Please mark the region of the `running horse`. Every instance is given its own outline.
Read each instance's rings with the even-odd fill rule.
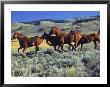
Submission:
[[[87,35],[83,34],[79,42],[78,43],[79,46],[81,43],[81,51],[84,43],[85,44],[88,43],[93,42],[95,46],[94,47],[96,50],[97,46],[97,42],[101,43],[100,42],[100,31],[96,32],[98,33],[94,33]]]
[[[45,31],[44,34],[42,35],[43,37],[46,40],[46,42],[49,46],[54,46],[54,49],[56,51],[58,50],[59,51],[60,43],[59,40],[57,36],[51,36],[45,32]],[[68,44],[69,45],[69,48],[68,49],[70,50],[70,46],[73,46],[71,44],[69,44],[69,42],[68,42],[69,40],[67,38],[70,37],[70,35],[68,35],[64,38],[64,44]],[[58,49],[55,48],[58,46]],[[67,40],[68,40],[68,41]]]
[[[47,44],[50,46],[54,46],[54,50],[56,51],[59,50],[55,48],[59,45],[59,41],[57,36],[51,36],[45,32],[44,33],[43,35],[42,35],[44,39],[45,39]]]
[[[39,49],[39,45],[43,42],[43,37],[41,36],[42,37],[37,36],[31,37],[29,38],[21,33],[17,32],[15,32],[12,37],[11,40],[18,39],[20,47],[18,48],[18,52],[19,54],[19,50],[23,48],[22,52],[24,53],[26,49],[27,48],[35,46],[35,52],[36,54]]]
[[[75,30],[71,30],[69,34],[73,34],[74,36],[74,40],[72,41],[76,44],[74,45],[76,50],[77,46],[78,48],[78,43],[80,40],[82,36],[82,35],[81,31],[77,30],[73,31]]]
[[[64,51],[63,47],[64,45],[64,43],[66,43],[70,45],[71,47],[72,45],[72,49],[73,51],[74,47],[71,43],[73,42],[74,38],[75,37],[71,34],[66,34],[58,28],[55,26],[54,26],[49,33],[50,37],[53,33],[54,34],[58,37],[59,45],[60,48],[61,46],[61,50]]]

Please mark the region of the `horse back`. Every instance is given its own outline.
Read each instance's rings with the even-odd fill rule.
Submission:
[[[92,35],[83,35],[83,37],[82,37],[85,43],[89,43],[94,40],[94,36]]]

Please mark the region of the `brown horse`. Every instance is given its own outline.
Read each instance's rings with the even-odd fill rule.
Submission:
[[[72,29],[69,34],[75,35],[74,36],[74,40],[73,41],[75,44],[75,50],[78,45],[78,41],[79,42],[82,36],[82,35],[81,31],[77,30],[73,31]]]
[[[49,34],[50,35],[54,34],[58,37],[60,42],[63,43],[64,43],[64,39],[65,33],[55,26],[55,27],[52,28]]]
[[[95,46],[94,45],[95,50],[97,46],[97,40],[100,44],[100,32],[96,33],[98,34],[93,33],[89,35],[87,35],[83,34],[79,42],[78,43],[79,46],[81,43],[81,51],[82,49],[83,44],[93,42]]]
[[[100,30],[96,33],[95,37],[98,42],[100,42]]]
[[[59,40],[57,36],[51,36],[45,32],[44,33],[43,35],[42,35],[45,40],[46,38],[46,43],[51,46],[54,46],[54,49],[59,51],[60,44]],[[68,44],[68,45],[73,47],[74,46],[70,44],[68,39],[70,38],[70,35],[66,35],[66,37],[64,39],[64,44]],[[56,46],[58,46],[58,49],[56,49]],[[67,48],[70,49],[70,48],[71,47]],[[49,42],[50,42],[50,43],[49,44]]]
[[[22,53],[23,51],[23,54],[26,49],[27,48],[35,46],[35,51],[36,49],[35,53],[36,51],[36,54],[39,49],[39,46],[43,41],[42,35],[41,37],[35,36],[36,37],[31,37],[29,38],[21,33],[17,32],[15,32],[11,39],[11,40],[18,39],[20,47],[18,48],[18,52],[19,54],[19,50],[23,48]]]
[[[72,43],[74,39],[74,35],[72,34],[65,34],[65,33],[55,26],[55,27],[52,28],[49,34],[50,35],[55,34],[58,38],[59,42],[59,46],[60,46],[62,51],[64,51],[63,47],[64,45],[64,43],[68,43],[71,47],[72,45],[72,49],[73,51],[74,47],[71,43]]]

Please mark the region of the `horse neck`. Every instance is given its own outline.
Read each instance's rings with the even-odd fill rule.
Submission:
[[[19,35],[17,35],[17,39],[20,40],[21,38],[21,36]]]
[[[22,35],[18,35],[17,38],[20,42],[21,38],[28,38],[26,36]]]
[[[65,33],[59,30],[55,32],[55,35],[59,37],[62,35],[65,35]]]

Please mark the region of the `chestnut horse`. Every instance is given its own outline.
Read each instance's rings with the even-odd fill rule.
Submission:
[[[72,49],[73,51],[74,47],[71,43],[72,43],[74,39],[74,35],[72,34],[66,34],[58,28],[56,26],[54,27],[53,27],[49,33],[49,35],[55,34],[58,38],[59,42],[59,46],[60,46],[62,51],[64,51],[63,47],[64,45],[64,43],[68,43],[71,47],[72,45]]]
[[[78,45],[81,44],[81,49],[82,51],[83,44],[93,42],[95,46],[94,45],[95,50],[97,46],[97,42],[101,43],[100,42],[100,32],[96,33],[98,34],[93,33],[89,35],[87,35],[83,34],[79,42],[78,41]]]
[[[36,54],[39,49],[39,46],[43,41],[42,35],[41,37],[35,36],[36,37],[31,37],[29,38],[21,33],[17,32],[15,32],[12,37],[11,40],[18,39],[20,47],[18,48],[18,52],[19,54],[19,50],[23,48],[22,52],[24,53],[26,49],[27,48],[35,46],[35,51],[36,49],[35,53],[36,51]]]
[[[78,45],[78,41],[79,42],[82,36],[82,35],[81,31],[77,30],[73,31],[72,29],[69,34],[73,34],[74,36],[74,40],[73,41],[75,44],[75,50]]]
[[[55,52],[57,50],[59,50],[60,44],[59,40],[57,36],[51,36],[45,32],[44,32],[43,36],[45,36],[42,38],[46,39],[46,43],[51,46],[55,46],[54,47]],[[71,45],[73,48],[73,45],[69,44],[68,40],[69,41],[67,38],[70,37],[70,35],[66,35],[66,37],[64,39],[64,44],[68,44],[69,46],[70,47],[68,48],[69,50]],[[58,49],[56,49],[56,46],[58,46]],[[69,37],[67,37],[67,36],[68,36]],[[49,42],[50,42],[50,43],[49,44]]]

